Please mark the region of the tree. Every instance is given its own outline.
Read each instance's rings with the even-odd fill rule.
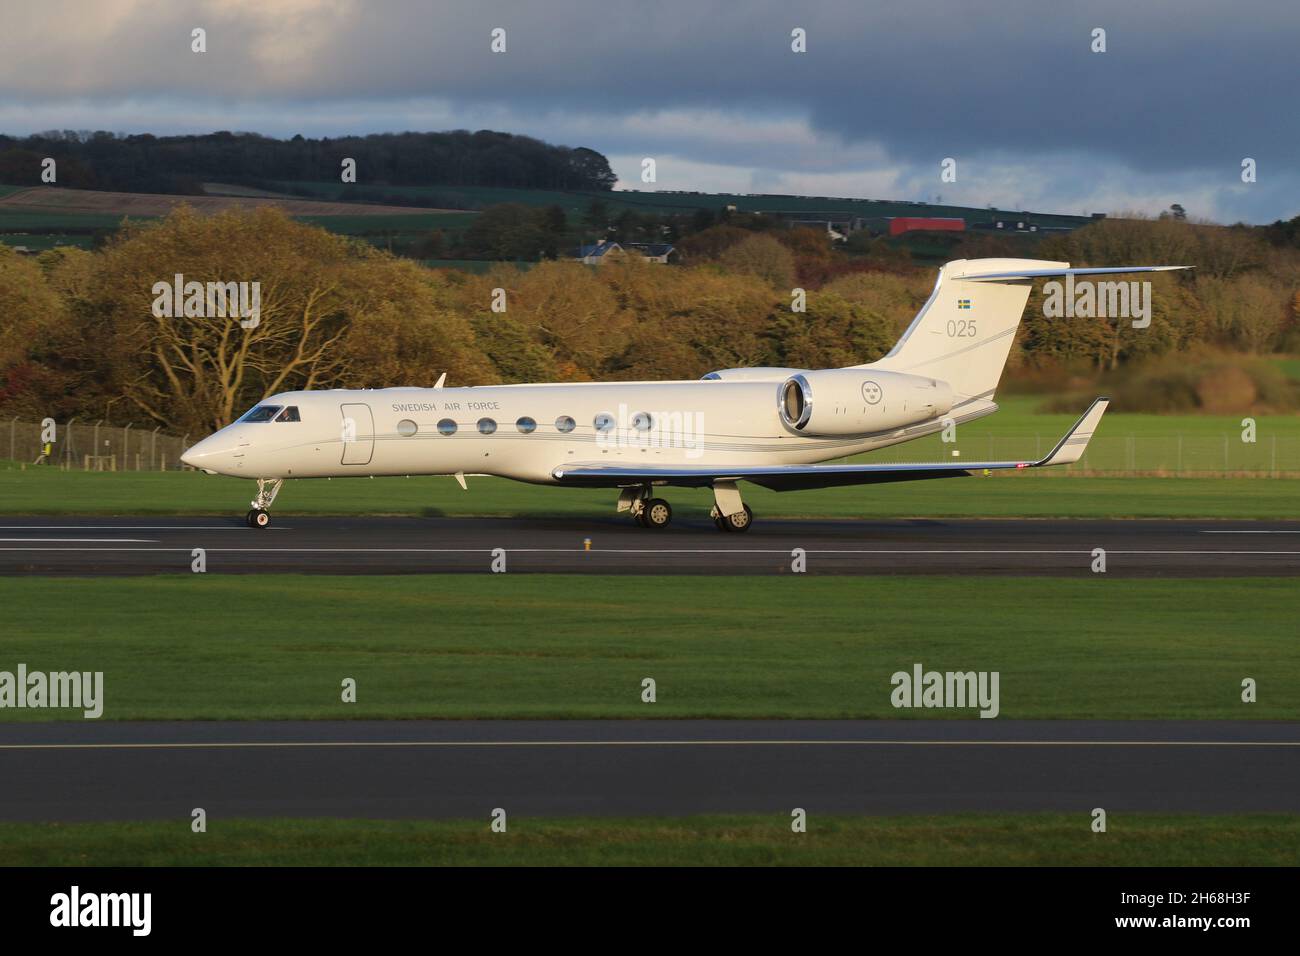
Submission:
[[[461,253],[467,258],[480,259],[537,261],[548,245],[554,246],[554,239],[549,239],[543,224],[545,210],[517,203],[504,203],[487,207],[477,216],[461,238]]]
[[[77,345],[64,301],[47,282],[38,263],[0,244],[0,405],[13,414],[21,413],[31,417],[61,416],[70,406],[69,394],[75,390],[76,374],[65,355]]]
[[[782,289],[791,289],[794,284],[795,273],[793,256],[787,248],[771,236],[764,234],[754,234],[728,248],[719,258],[720,265],[728,271],[758,276],[773,286]]]
[[[79,331],[103,372],[106,386],[140,413],[162,425],[193,432],[219,428],[266,395],[285,390],[390,383],[439,363],[466,376],[489,373],[490,367],[474,349],[474,335],[462,317],[445,318],[437,306],[436,274],[362,244],[289,219],[281,211],[266,207],[203,218],[184,206],[156,224],[128,228],[96,261],[89,293],[77,316]],[[156,283],[173,284],[176,273],[187,283],[259,283],[260,309],[256,324],[242,323],[240,315],[169,315],[157,306]]]
[[[610,217],[608,206],[603,200],[593,199],[589,204],[583,219],[585,225],[596,233],[595,239],[604,239],[608,232]]]

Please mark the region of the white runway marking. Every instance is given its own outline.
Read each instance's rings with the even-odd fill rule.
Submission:
[[[156,543],[158,539],[110,538],[0,538],[0,542],[29,543]],[[133,549],[121,549],[125,550],[135,550]]]
[[[808,549],[807,554],[828,555],[1091,555],[1091,550],[1041,549]],[[209,548],[204,549],[210,553],[287,554],[491,554],[494,549],[485,547],[473,548],[390,548],[361,549],[339,548]],[[676,554],[697,555],[790,555],[790,549],[593,549],[589,552],[582,548],[507,548],[506,553],[618,555]],[[1109,555],[1282,556],[1300,556],[1300,551],[1228,550],[1134,550],[1106,549]],[[1,551],[158,552],[187,552],[189,548],[171,547],[147,548],[27,548],[5,547]]]
[[[870,747],[877,746],[936,747],[968,746],[979,747],[1300,747],[1300,741],[1090,741],[1068,740],[1045,741],[1023,740],[858,740],[775,739],[771,740],[647,740],[603,741],[599,740],[547,741],[357,741],[217,742],[97,743],[30,744],[0,744],[0,751],[19,750],[133,750],[315,748],[382,748],[405,747],[432,748],[568,747],[674,747],[719,746],[735,747],[840,746]]]
[[[1300,530],[1203,530],[1199,533],[1208,534],[1300,534]]]
[[[145,531],[247,531],[252,529],[235,525],[211,526],[141,526],[137,525],[127,526],[107,526],[103,525],[87,526],[50,526],[41,524],[37,525],[7,526],[0,525],[0,531],[31,531],[35,532],[50,531]],[[260,530],[286,531],[291,529],[283,527],[274,527]]]

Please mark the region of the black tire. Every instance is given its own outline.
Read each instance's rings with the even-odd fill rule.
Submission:
[[[646,527],[645,513],[645,509],[644,507],[639,511],[634,512],[632,517],[635,523],[640,527]]]
[[[250,528],[263,529],[269,526],[270,522],[270,513],[260,509],[252,509],[247,513],[246,520]]]
[[[721,532],[725,532],[729,530],[725,520],[721,513],[715,511],[711,516],[711,517],[716,529]]]
[[[665,528],[671,523],[672,515],[672,508],[666,500],[659,498],[655,498],[647,501],[643,510],[643,523],[645,527],[658,530]]]
[[[743,505],[743,511],[733,515],[725,516],[723,520],[726,530],[733,532],[744,532],[749,530],[752,525],[753,519],[753,513],[748,505]]]

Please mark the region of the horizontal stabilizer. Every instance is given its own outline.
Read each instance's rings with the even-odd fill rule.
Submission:
[[[1072,275],[1081,276],[1172,271],[1189,269],[1194,267],[1186,266],[1122,266],[1118,267],[1037,269],[964,275],[956,275],[952,278],[964,281],[978,281],[1001,282]]]

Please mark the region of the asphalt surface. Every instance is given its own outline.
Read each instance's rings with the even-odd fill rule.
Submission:
[[[120,575],[191,572],[193,549],[203,548],[208,573],[302,572],[307,573],[489,573],[495,549],[504,549],[507,572],[757,574],[791,572],[793,549],[805,550],[807,574],[963,573],[999,575],[1092,575],[1095,549],[1104,549],[1107,575],[1148,577],[1300,574],[1300,522],[1175,520],[763,520],[747,533],[720,533],[707,521],[678,521],[663,531],[641,529],[626,519],[311,517],[277,516],[270,529],[250,530],[241,518],[77,517],[0,518],[0,574]]]
[[[54,723],[0,725],[0,820],[188,819],[195,806],[205,808],[210,820],[238,816],[316,816],[378,818],[484,818],[499,806],[513,818],[548,815],[681,815],[716,812],[888,813],[979,811],[1158,811],[1210,813],[1256,811],[1300,812],[1300,724],[1240,722],[973,721],[521,721]]]

